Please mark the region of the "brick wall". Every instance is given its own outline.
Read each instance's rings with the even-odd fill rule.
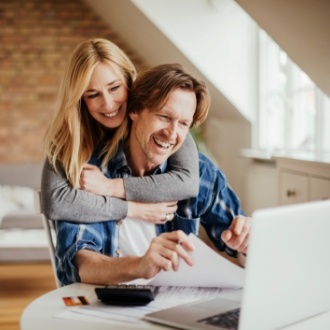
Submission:
[[[44,159],[42,144],[45,128],[52,114],[54,101],[57,95],[58,85],[69,55],[78,43],[89,37],[100,37],[109,39],[117,44],[126,51],[138,68],[142,69],[144,65],[111,29],[109,25],[104,22],[81,0],[0,0],[0,163],[12,163],[37,162]]]

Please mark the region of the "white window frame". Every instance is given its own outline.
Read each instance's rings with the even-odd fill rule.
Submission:
[[[276,61],[280,62],[280,56],[287,56],[266,33],[266,32],[260,29],[259,46],[259,103],[258,112],[253,141],[253,145],[254,149],[262,150],[270,154],[278,152],[296,152],[296,151],[317,153],[330,152],[330,99],[312,82],[306,90],[315,93],[315,101],[310,103],[309,114],[307,107],[309,104],[306,100],[298,99],[299,103],[295,104],[295,99],[301,91],[299,76],[304,72],[299,68],[287,57],[287,61],[283,67],[283,77],[280,74],[278,69],[278,77],[274,77],[274,71],[276,74]],[[302,119],[301,123],[307,125],[312,124],[310,138],[303,144],[294,146],[294,124],[296,123],[293,118],[296,112],[296,119]],[[278,132],[282,131],[279,136],[275,136],[269,133],[274,127],[278,127]],[[281,90],[280,78],[283,78],[283,88],[282,93]],[[283,105],[283,116],[279,120],[281,109]],[[299,111],[303,111],[304,108],[303,117],[299,118]],[[275,90],[271,91],[270,85],[274,85],[275,81]],[[279,119],[273,121],[269,123],[269,119]],[[271,72],[273,69],[273,75],[270,79]],[[272,48],[271,59],[269,53]],[[272,103],[275,110],[272,112]],[[279,113],[274,115],[278,108]],[[299,104],[304,106],[297,108]],[[296,133],[295,138],[300,136]],[[309,98],[306,94],[304,98]],[[305,138],[309,138],[308,133]]]

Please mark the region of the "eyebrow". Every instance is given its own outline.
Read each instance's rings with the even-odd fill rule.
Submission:
[[[107,84],[106,86],[111,86],[119,82],[121,82],[121,80],[119,79],[117,79]],[[93,92],[97,91],[97,89],[89,89],[84,92],[84,93]]]
[[[165,110],[164,107],[155,111],[151,111],[157,114],[161,114],[166,115],[172,118],[173,118],[173,115],[170,109],[166,108]],[[183,121],[186,122],[190,127],[193,122],[194,120],[193,118],[189,119],[187,118],[183,118],[179,121]]]

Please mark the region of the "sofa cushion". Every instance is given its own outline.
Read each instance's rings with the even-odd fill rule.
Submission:
[[[36,213],[34,205],[34,191],[32,188],[28,187],[12,185],[6,185],[0,184],[0,227],[2,222],[5,217],[9,215],[17,216],[31,215]]]

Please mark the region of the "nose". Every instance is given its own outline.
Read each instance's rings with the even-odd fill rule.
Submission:
[[[168,124],[165,130],[166,134],[166,136],[170,139],[176,139],[178,131],[178,129],[177,131],[178,125],[174,122],[172,122]]]
[[[106,111],[112,111],[114,107],[114,102],[115,104],[113,97],[110,95],[106,94],[105,96],[104,94],[103,101],[103,105]]]

